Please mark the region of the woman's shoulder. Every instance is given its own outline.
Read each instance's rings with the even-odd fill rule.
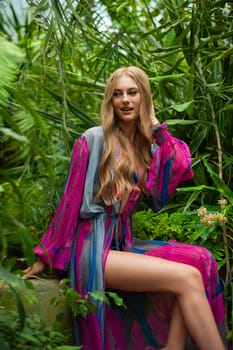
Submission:
[[[93,127],[92,127],[86,130],[83,134],[83,136],[88,137],[103,137],[103,130],[102,126],[95,126]]]
[[[103,130],[102,126],[96,126],[88,129],[83,133],[83,135],[86,139],[89,146],[100,143],[102,144],[103,142],[104,137]]]

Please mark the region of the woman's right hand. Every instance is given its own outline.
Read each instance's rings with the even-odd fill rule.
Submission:
[[[154,127],[155,125],[159,125],[160,123],[158,119],[157,119],[155,115],[153,103],[152,102],[151,116],[150,114],[151,127]]]
[[[29,267],[23,271],[24,273],[23,277],[21,278],[25,280],[28,279],[38,274],[43,271],[46,265],[40,260],[38,260],[30,267]]]

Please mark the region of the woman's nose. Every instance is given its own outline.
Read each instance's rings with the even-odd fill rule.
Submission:
[[[127,92],[124,92],[122,96],[122,101],[124,102],[128,102],[129,101]]]

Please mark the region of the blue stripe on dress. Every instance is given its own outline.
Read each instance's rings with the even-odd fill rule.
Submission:
[[[90,274],[87,285],[87,292],[90,291],[92,291],[92,289],[95,273],[95,268],[96,254],[94,244],[94,242],[92,242],[91,249],[91,259]]]
[[[168,244],[169,243],[165,241],[155,240],[144,240],[144,242],[155,243],[155,244],[163,246]]]
[[[99,307],[98,310],[98,312],[97,316],[101,331],[101,346],[103,350],[104,350],[104,328],[103,324],[104,325],[103,321],[104,309],[104,303],[102,302]]]
[[[132,250],[134,253],[143,254],[147,252],[152,249],[152,250],[157,248],[153,248],[153,244],[161,246],[164,246],[168,244],[169,243],[165,241],[155,240],[145,240],[143,241],[137,240],[137,242],[141,242],[142,244],[140,245],[145,246],[145,245],[143,244],[147,242],[151,244],[149,248],[144,249],[139,247],[136,247],[137,244],[134,239],[134,245]]]
[[[76,269],[75,265],[76,257],[76,249],[77,239],[78,235],[77,235],[74,242],[73,249],[72,247],[71,260],[69,269],[69,273],[70,283],[73,288],[75,288],[76,282]]]
[[[216,293],[215,291],[215,296],[217,296],[221,294],[222,294],[222,286],[220,280],[219,281],[219,282],[217,286]]]
[[[148,251],[146,250],[144,250],[133,247],[133,250],[131,250],[135,253],[139,254],[143,254]]]
[[[162,189],[161,198],[162,206],[166,204],[167,200],[167,190],[169,177],[169,173],[171,166],[172,160],[170,157],[165,164],[164,167],[164,172],[163,185]]]
[[[108,232],[107,234],[105,246],[108,246],[110,240],[112,236],[113,229],[114,217],[111,218],[111,223],[110,223]]]
[[[157,348],[160,347],[159,345],[153,337],[149,328],[148,324],[147,324],[144,312],[141,301],[139,298],[140,297],[140,293],[136,298],[137,298],[137,310],[139,318],[139,322],[144,333],[150,344],[151,345]]]

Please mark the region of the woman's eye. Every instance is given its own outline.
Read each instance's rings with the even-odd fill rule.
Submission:
[[[131,90],[133,91],[129,91],[129,95],[134,96],[136,95],[138,91],[136,90]]]
[[[119,91],[114,91],[113,96],[114,96],[118,97],[122,95],[123,94]]]
[[[120,91],[114,91],[113,94],[114,97],[122,97],[124,94],[124,92]],[[129,96],[133,96],[132,97],[136,95],[138,92],[138,90],[129,90],[128,92],[127,90],[127,95]]]

